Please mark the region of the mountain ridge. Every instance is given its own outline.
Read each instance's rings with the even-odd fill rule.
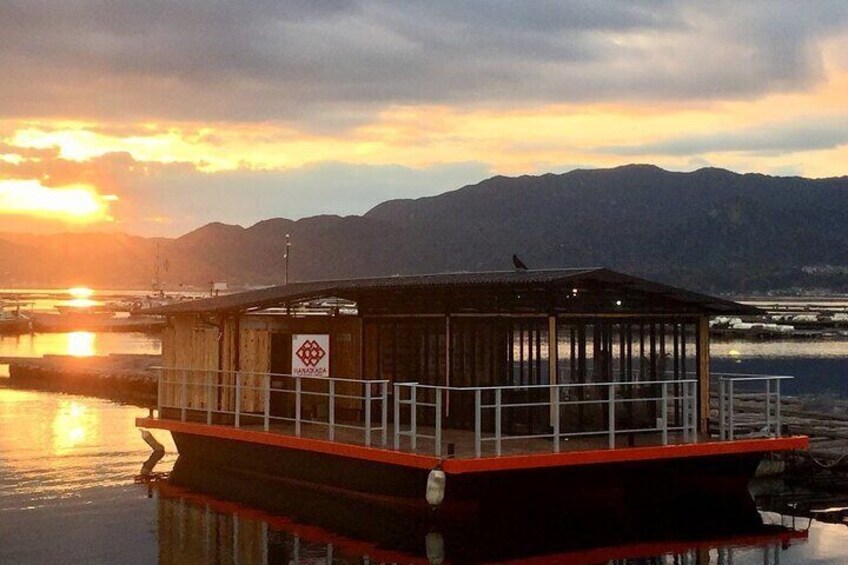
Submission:
[[[840,274],[848,259],[848,176],[814,179],[735,172],[709,167],[689,172],[671,172],[646,163],[606,169],[578,169],[560,174],[497,176],[434,196],[384,201],[360,216],[321,215],[297,220],[270,218],[245,227],[215,221],[176,238],[145,238],[123,234],[60,234],[52,236],[0,233],[0,285],[81,284],[100,286],[147,286],[152,276],[157,243],[170,268],[161,276],[171,285],[205,286],[211,280],[225,280],[235,285],[282,283],[284,235],[292,235],[291,281],[431,272],[509,269],[511,253],[517,253],[533,268],[598,265],[704,291],[750,291],[797,287],[817,287],[848,291],[848,277]]]

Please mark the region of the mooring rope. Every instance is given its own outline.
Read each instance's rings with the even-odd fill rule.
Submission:
[[[828,463],[821,461],[811,454],[810,455],[810,459],[815,463],[821,467],[827,469],[831,469],[839,465],[844,459],[848,458],[848,453],[846,453],[837,458],[834,462]]]

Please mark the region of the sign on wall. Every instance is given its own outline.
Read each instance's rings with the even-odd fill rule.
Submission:
[[[299,376],[329,376],[330,340],[330,336],[326,334],[292,334],[292,374]]]

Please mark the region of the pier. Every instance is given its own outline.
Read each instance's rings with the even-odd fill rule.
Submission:
[[[113,354],[107,356],[79,357],[60,355],[49,355],[39,358],[22,358],[12,357],[0,358],[0,364],[9,364],[9,386],[16,388],[60,392],[90,396],[147,407],[156,406],[157,396],[155,366],[161,362],[160,355],[126,354]]]

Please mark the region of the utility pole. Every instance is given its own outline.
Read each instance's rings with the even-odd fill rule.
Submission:
[[[153,286],[154,294],[158,295],[161,294],[160,264],[160,244],[158,241],[156,244],[155,262],[154,267],[154,279]]]
[[[291,249],[291,245],[290,234],[287,233],[285,236],[285,240],[284,263],[284,284],[287,285],[288,284],[289,262],[290,253]]]

